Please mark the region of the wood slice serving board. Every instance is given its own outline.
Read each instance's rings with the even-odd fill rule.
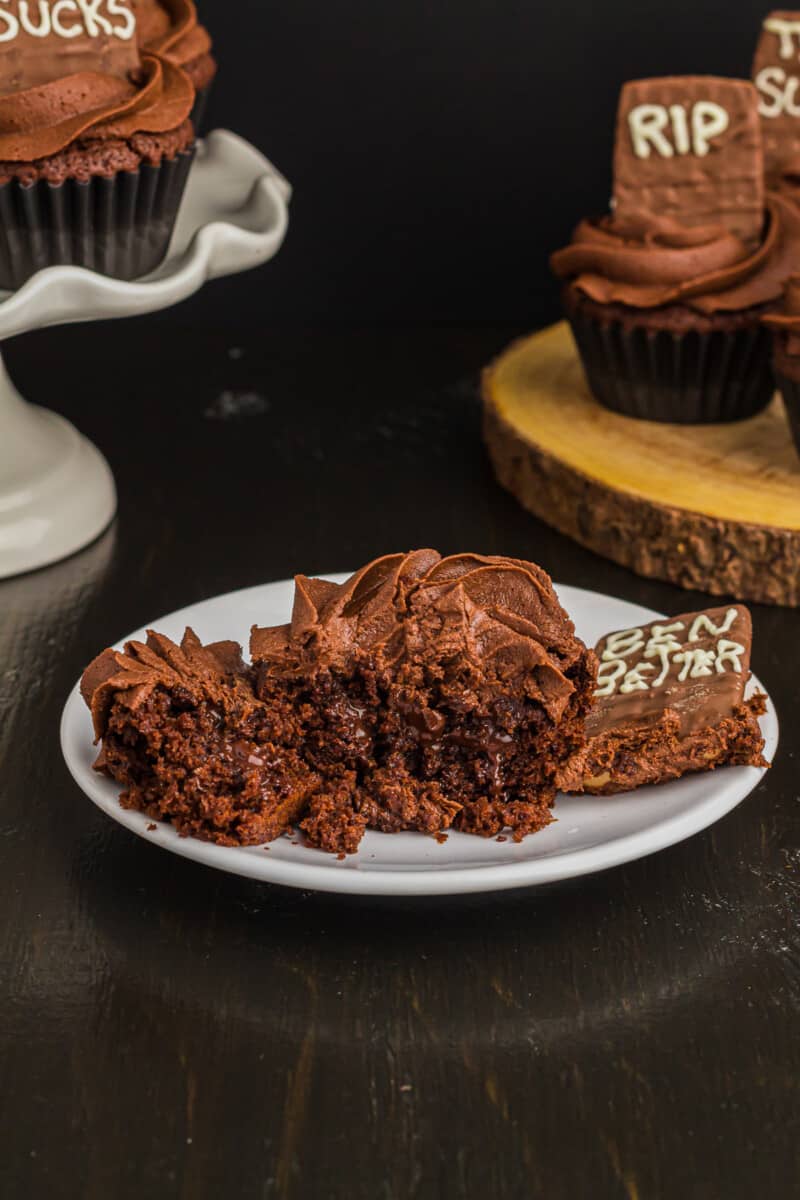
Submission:
[[[513,344],[484,374],[484,432],[498,480],[532,513],[587,547],[639,573],[717,595],[788,606],[800,606],[800,463],[779,396],[761,415],[738,423],[708,426],[665,425],[628,418],[605,410],[589,393],[568,326],[563,322]]]

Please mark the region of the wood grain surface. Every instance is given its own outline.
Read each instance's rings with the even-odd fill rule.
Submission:
[[[623,417],[596,403],[589,392],[568,326],[563,322],[514,343],[484,375],[485,436],[499,480],[532,512],[588,547],[641,573],[721,595],[736,592],[740,599],[800,606],[800,462],[779,397],[762,414],[741,422],[707,426],[668,425]]]
[[[121,488],[119,522],[99,543],[64,564],[0,585],[0,1195],[15,1200],[220,1200],[532,1200],[735,1200],[794,1194],[797,1183],[800,969],[797,759],[790,728],[797,699],[797,615],[777,608],[754,607],[754,668],[770,688],[784,722],[784,749],[759,791],[714,829],[653,858],[548,891],[436,901],[379,902],[294,892],[220,875],[146,845],[103,817],[70,781],[58,748],[58,721],[67,692],[94,651],[161,613],[216,593],[302,572],[345,570],[383,551],[432,544],[445,552],[469,549],[534,557],[559,579],[675,613],[705,599],[637,576],[577,546],[527,514],[495,483],[480,437],[479,371],[519,330],[253,331],[232,337],[146,321],[50,331],[10,345],[8,359],[21,389],[66,413],[107,452]]]

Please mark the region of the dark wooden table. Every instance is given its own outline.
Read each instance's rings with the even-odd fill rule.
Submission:
[[[606,591],[673,613],[704,599],[636,578],[569,543],[523,513],[494,483],[479,441],[478,370],[517,329],[215,332],[151,319],[116,326],[63,329],[28,337],[7,348],[18,383],[76,421],[108,455],[121,490],[117,525],[93,547],[61,565],[0,585],[0,930],[0,1194],[10,1200],[159,1200],[300,1200],[532,1200],[733,1200],[797,1194],[800,971],[797,751],[793,728],[798,705],[798,614],[756,609],[754,667],[771,690],[783,721],[783,745],[769,778],[742,806],[711,830],[653,858],[551,890],[401,903],[293,892],[214,873],[139,841],[101,815],[71,782],[60,755],[57,724],[68,689],[94,652],[147,620],[203,597],[292,574],[353,568],[378,553],[430,544],[445,552],[470,549],[532,557],[563,582]]]

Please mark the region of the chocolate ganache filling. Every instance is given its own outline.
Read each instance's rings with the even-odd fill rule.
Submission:
[[[623,219],[613,216],[580,222],[570,245],[552,255],[551,265],[555,274],[598,303],[619,303],[633,308],[650,309],[678,303],[702,313],[731,312],[776,302],[800,252],[800,209],[782,193],[768,194],[764,234],[761,243],[754,251],[722,224],[688,229],[674,220],[641,213]]]

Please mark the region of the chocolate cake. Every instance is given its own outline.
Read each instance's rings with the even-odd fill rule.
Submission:
[[[689,614],[606,635],[595,649],[600,662],[595,702],[586,723],[586,743],[558,780],[564,791],[611,794],[726,765],[766,766],[758,717],[765,712],[765,697],[759,693],[745,700],[745,690],[749,679],[752,630],[749,610],[738,605]]]
[[[103,746],[97,766],[124,786],[122,804],[173,822],[180,832],[228,844],[267,841],[299,819],[310,844],[338,853],[355,851],[365,830],[416,830],[440,836],[449,827],[489,837],[508,827],[517,839],[548,824],[558,775],[582,745],[584,722],[595,685],[596,658],[579,640],[546,575],[538,566],[513,559],[462,555],[444,559],[432,549],[380,558],[340,585],[298,576],[291,624],[252,631],[252,668],[244,667],[236,645],[203,647],[189,630],[180,648],[159,635],[100,656],[84,675],[83,691]]]
[[[305,719],[305,758],[327,785],[312,798],[302,826],[312,843],[333,850],[354,850],[366,827],[392,832],[407,829],[436,833],[449,827],[489,837],[507,827],[519,838],[549,823],[558,770],[582,741],[584,720],[594,686],[594,657],[574,634],[574,626],[558,602],[548,576],[536,565],[511,559],[463,555],[443,559],[433,550],[384,557],[366,566],[342,586],[298,577],[291,625],[254,631],[250,642],[258,695],[269,704],[289,697]]]
[[[295,728],[293,714],[279,705],[268,707],[256,698],[237,643],[222,643],[203,647],[193,631],[187,630],[180,646],[158,633],[149,633],[147,643],[130,642],[122,653],[107,649],[86,669],[80,690],[91,710],[96,737],[103,742],[95,767],[122,785],[121,806],[173,822],[178,832],[227,845],[264,843],[282,834],[301,814],[316,780],[297,753],[286,744]]]

